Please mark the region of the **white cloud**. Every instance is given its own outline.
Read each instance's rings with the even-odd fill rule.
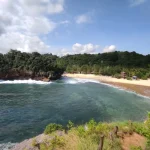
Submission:
[[[78,43],[77,43],[73,45],[72,48],[75,54],[76,53],[82,53],[80,54],[87,53],[95,53],[95,52],[99,47],[99,45],[94,45],[90,43],[88,44],[83,45]]]
[[[49,20],[45,17],[38,17],[30,18],[32,17],[28,17],[26,18],[25,18],[24,22],[26,26],[27,30],[29,33],[38,34],[46,34],[52,31],[56,28],[56,23],[53,22]]]
[[[25,12],[26,13],[30,15],[37,15],[46,14],[44,13],[48,14],[52,14],[61,13],[64,9],[64,0],[19,0],[20,4],[24,10]]]
[[[23,48],[27,49],[31,51],[32,51],[34,46],[35,46],[34,50],[38,51],[42,51],[41,50],[42,45],[40,45],[35,41],[39,41],[40,44],[42,44],[42,42],[38,35],[42,35],[47,34],[51,32],[56,28],[58,23],[51,21],[48,15],[60,13],[64,10],[64,0],[14,0],[16,1],[8,0],[0,0],[0,40],[4,42],[4,38],[12,47],[11,47],[6,44],[4,44],[0,45],[0,48],[5,50],[7,47],[8,51],[10,48],[19,47],[19,43],[22,50],[23,52]],[[21,37],[20,41],[18,41],[17,45],[12,43],[12,41],[17,42],[17,37]],[[43,42],[44,48],[45,48],[46,43],[45,45]],[[13,40],[12,35],[15,36]],[[23,45],[23,40],[24,42],[24,47]],[[36,43],[36,45],[32,45]],[[33,44],[30,43],[33,42]]]
[[[50,47],[43,42],[36,36],[29,36],[19,33],[15,32],[13,33],[14,32],[10,33],[2,34],[0,37],[0,53],[6,53],[11,49],[15,49],[19,50],[23,52],[32,52],[36,51],[41,53],[45,53],[49,51],[50,49]]]
[[[116,51],[116,46],[114,45],[109,45],[111,46],[107,46],[103,49],[103,53],[107,53]]]
[[[68,50],[69,49],[66,49],[64,48],[60,50],[55,53],[56,55],[60,56],[64,56],[74,54],[73,52]]]
[[[131,8],[132,7],[142,4],[148,0],[129,0],[130,4]]]
[[[84,44],[77,43],[73,45],[72,48],[73,49],[67,49],[63,48],[61,49],[57,49],[55,53],[53,53],[59,56],[63,56],[77,54],[85,54],[83,53],[92,54],[103,53],[107,53],[116,51],[116,46],[114,45],[107,46],[102,50],[100,50],[100,46],[98,45],[91,44],[91,43],[83,45]]]
[[[79,24],[86,23],[90,23],[91,21],[91,19],[89,15],[84,14],[82,15],[81,15],[77,17],[76,18],[76,23]]]
[[[63,56],[77,54],[82,54],[86,53],[89,54],[93,54],[98,53],[95,51],[99,49],[97,48],[101,47],[98,45],[94,45],[90,43],[88,44],[83,45],[78,43],[77,43],[73,45],[71,50],[71,47],[70,49],[62,48],[60,50],[60,48],[56,50],[54,54],[58,55],[59,56]]]

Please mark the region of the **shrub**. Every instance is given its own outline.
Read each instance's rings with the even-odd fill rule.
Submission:
[[[140,134],[141,135],[145,136],[149,141],[150,139],[150,112],[148,112],[148,117],[146,121],[145,120],[145,124],[141,123],[135,123],[137,122],[133,123],[133,125],[134,131]]]
[[[63,137],[55,136],[55,138],[54,138],[49,142],[51,143],[50,146],[52,149],[52,150],[57,147],[61,147],[65,146],[65,141]]]
[[[56,124],[54,123],[50,123],[52,124],[47,125],[44,132],[45,134],[49,134],[57,130],[62,130],[63,129],[62,125]]]
[[[61,148],[65,146],[65,139],[62,137],[56,136],[50,140],[48,140],[40,144],[40,150],[53,150],[59,148]]]
[[[144,150],[150,150],[150,140],[147,140],[146,147],[146,149]]]
[[[82,127],[81,125],[77,127],[77,131],[79,136],[81,136],[81,137],[86,135],[86,132],[83,126]]]
[[[115,138],[113,142],[111,140],[107,139],[105,139],[104,144],[104,150],[122,150],[121,143],[119,139]]]
[[[69,120],[68,125],[67,123],[67,128],[70,129],[74,127],[74,123]]]
[[[146,76],[147,75],[141,77],[142,80],[147,80],[149,78]]]
[[[80,150],[96,150],[98,148],[98,144],[96,140],[95,142],[93,138],[92,140],[90,136],[89,136],[85,138],[80,138],[77,149]]]
[[[131,77],[127,77],[127,80],[132,80]]]
[[[90,130],[94,130],[95,129],[97,124],[95,120],[93,119],[91,119],[87,124],[87,125],[89,129]]]
[[[115,74],[114,77],[118,79],[122,78],[121,77],[121,75],[119,74]]]
[[[109,133],[108,132],[110,131],[110,125],[106,123],[98,123],[96,127],[96,133],[99,133],[97,134],[102,133],[105,135]]]
[[[148,117],[145,123],[146,125],[149,129],[150,131],[150,112],[148,112]]]
[[[133,123],[134,131],[141,135],[145,136],[146,138],[150,139],[150,131],[147,126],[141,123]]]

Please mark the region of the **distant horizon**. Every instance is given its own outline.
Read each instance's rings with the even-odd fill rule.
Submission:
[[[31,0],[16,0],[15,2],[11,0],[0,0],[0,53],[7,53],[11,48],[26,52],[31,52],[36,51],[40,53],[52,53],[59,56],[68,54],[77,53],[86,53],[90,54],[93,53],[112,52],[118,50],[124,51],[128,50],[129,52],[134,51],[141,54],[146,55],[150,53],[150,28],[149,30],[150,22],[149,17],[150,11],[149,7],[150,5],[150,1],[146,0],[117,0],[113,1],[109,0],[81,0],[83,1],[77,0]]]

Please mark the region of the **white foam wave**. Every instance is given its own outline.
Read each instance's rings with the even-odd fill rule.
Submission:
[[[16,143],[15,143],[7,142],[9,143],[4,143],[0,144],[0,150],[9,150],[15,147]]]
[[[96,83],[101,83],[98,81],[90,79],[86,79],[74,78],[66,78],[64,79],[66,84],[76,84],[87,83],[91,82]]]
[[[0,82],[0,84],[50,84],[51,82],[38,81],[30,79],[28,80],[11,80],[13,81],[9,80],[6,81],[2,80]]]

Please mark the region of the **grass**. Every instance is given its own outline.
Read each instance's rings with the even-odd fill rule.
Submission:
[[[70,120],[68,124],[65,128],[60,125],[54,124],[49,124],[46,128],[44,132],[46,134],[53,135],[51,136],[55,137],[42,143],[40,143],[40,149],[43,150],[54,150],[52,149],[58,150],[56,149],[63,150],[97,150],[98,146],[100,142],[100,136],[104,134],[104,145],[103,150],[121,150],[122,148],[121,142],[124,136],[129,135],[127,136],[131,136],[134,132],[139,134],[147,139],[146,150],[150,150],[150,114],[149,112],[147,120],[145,123],[133,122],[129,121],[121,122],[103,123],[101,122],[97,123],[93,119],[88,122],[84,125],[74,126],[74,125]],[[142,148],[137,145],[133,145],[133,146],[129,148],[132,150],[142,150],[140,149]],[[64,132],[67,127],[68,132],[67,133],[63,132],[63,135],[59,136],[57,130],[64,130]],[[119,130],[117,136],[115,136],[113,131],[115,126],[118,126]],[[33,145],[33,146],[37,144],[35,139],[34,138]],[[110,135],[111,133],[112,137],[110,139]]]

